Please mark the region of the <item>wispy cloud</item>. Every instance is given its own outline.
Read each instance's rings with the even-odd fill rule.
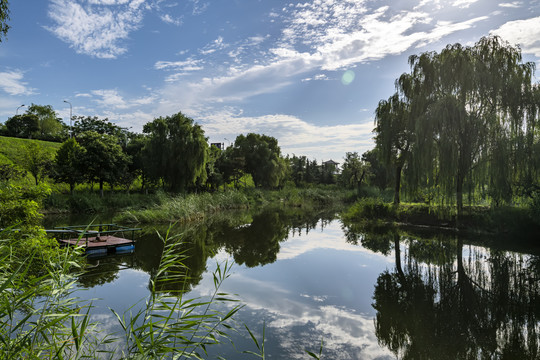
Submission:
[[[201,121],[207,135],[218,140],[225,136],[234,139],[237,135],[251,132],[268,134],[277,138],[283,153],[288,154],[305,155],[312,158],[318,158],[322,152],[338,161],[348,151],[352,149],[362,152],[372,147],[372,130],[374,126],[370,119],[363,123],[344,125],[323,126],[313,124],[294,116],[280,114],[259,116],[244,116],[241,111],[236,111],[231,108],[209,114],[196,116]]]
[[[46,28],[66,43],[67,43],[79,53],[93,56],[99,58],[115,58],[124,53],[128,50],[123,43],[132,31],[138,29],[143,18],[141,6],[144,0],[92,0],[87,2],[63,0],[52,0],[48,14],[56,24]]]
[[[153,94],[133,99],[127,100],[115,89],[100,89],[91,91],[91,95],[96,103],[103,108],[110,109],[123,110],[146,105],[152,104],[157,101],[157,97]],[[84,96],[88,96],[86,93]]]
[[[160,16],[161,20],[167,23],[179,26],[182,24],[182,18],[174,18],[169,15],[170,14],[165,14]]]
[[[24,76],[24,72],[19,70],[13,70],[11,71],[0,72],[0,89],[10,95],[27,95],[36,94],[35,89],[28,87],[27,82],[23,81]]]
[[[223,41],[223,37],[219,36],[218,38],[204,48],[199,51],[203,55],[208,55],[213,53],[219,50],[223,50],[229,46]]]
[[[171,70],[192,71],[204,69],[201,65],[203,61],[200,59],[196,59],[190,58],[183,61],[159,61],[155,63],[154,68],[160,70]]]
[[[500,36],[505,40],[513,44],[519,44],[523,52],[535,55],[536,57],[540,57],[540,17],[537,17],[528,19],[512,21],[508,22],[491,32],[492,34]]]
[[[199,0],[190,0],[193,4],[193,9],[192,14],[195,15],[199,15],[205,12],[207,9],[210,3]]]
[[[366,1],[345,1],[321,0],[286,6],[280,13],[274,12],[270,16],[284,26],[279,37],[256,36],[242,44],[231,44],[229,50],[221,37],[198,52],[205,55],[204,61],[193,58],[176,62],[172,61],[162,61],[155,64],[155,69],[167,71],[179,70],[166,78],[168,83],[161,91],[161,101],[158,113],[172,113],[180,109],[202,121],[206,132],[211,137],[233,137],[239,133],[254,132],[269,134],[278,138],[284,152],[316,156],[321,153],[321,144],[325,143],[324,153],[340,157],[348,150],[367,150],[372,147],[372,129],[371,116],[367,111],[362,124],[334,126],[317,126],[298,117],[286,114],[274,114],[258,116],[247,116],[236,110],[242,102],[249,98],[279,91],[297,82],[328,79],[329,73],[377,60],[440,41],[444,37],[472,27],[488,17],[475,17],[454,21],[437,21],[433,13],[411,9],[398,11],[388,6],[369,8]],[[227,51],[227,55],[237,61],[220,73],[209,72],[224,66],[213,66],[212,59],[206,55]],[[185,68],[200,72],[201,77],[183,78],[181,82],[175,82],[187,73],[180,70]],[[248,63],[239,55],[244,52],[259,55]],[[265,43],[266,51],[253,51],[260,43]],[[226,106],[232,106],[233,112]]]
[[[424,46],[456,32],[470,28],[488,17],[478,17],[457,22],[437,22],[427,13],[415,11],[401,11],[396,13],[388,7],[382,7],[372,10],[366,8],[361,1],[343,1],[321,0],[316,2],[287,7],[282,14],[285,27],[280,38],[274,42],[274,46],[249,64],[243,63],[236,67],[231,67],[224,73],[204,77],[193,83],[182,82],[180,87],[171,86],[164,89],[165,93],[179,91],[189,99],[204,99],[204,103],[231,101],[241,101],[249,97],[275,92],[301,79],[293,79],[298,75],[316,72],[339,70],[365,62],[379,60],[387,56],[400,54],[414,47]],[[206,54],[215,52],[226,47],[221,37],[200,52]],[[166,69],[167,62],[159,62],[159,68]],[[264,41],[265,37],[258,37],[254,44]],[[179,78],[170,77],[166,79],[172,83]],[[236,57],[238,52],[229,52],[229,56]],[[422,30],[417,30],[417,26],[422,26]]]
[[[479,1],[477,0],[455,0],[452,5],[461,8],[467,8],[471,6],[473,4]]]
[[[508,8],[519,8],[523,6],[523,2],[519,1],[513,1],[515,2],[507,3],[501,3],[500,2],[499,7]]]

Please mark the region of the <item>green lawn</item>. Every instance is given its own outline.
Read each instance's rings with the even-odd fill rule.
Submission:
[[[43,148],[54,157],[57,151],[60,147],[61,143],[29,139],[25,139],[10,137],[6,137],[0,136],[0,164],[14,164],[21,168],[25,152],[29,144],[34,143]]]

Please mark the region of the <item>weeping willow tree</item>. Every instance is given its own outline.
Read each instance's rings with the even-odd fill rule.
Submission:
[[[155,180],[163,180],[172,191],[186,191],[189,187],[193,187],[197,181],[204,183],[207,177],[206,166],[208,159],[208,146],[203,129],[190,118],[180,113],[170,116],[158,118],[144,125],[143,132],[149,135],[149,140],[143,149],[143,155],[145,159],[145,163],[149,176]]]
[[[439,53],[429,52],[409,57],[411,73],[402,75],[396,82],[409,111],[406,115],[387,110],[390,102],[380,102],[376,113],[377,131],[376,141],[383,153],[398,160],[403,152],[398,133],[407,134],[406,153],[410,158],[411,178],[413,184],[424,186],[439,186],[445,199],[455,199],[459,216],[462,212],[464,185],[469,184],[469,191],[479,185],[487,185],[493,201],[509,201],[512,197],[512,185],[520,180],[534,182],[534,170],[532,164],[535,125],[537,120],[538,92],[532,82],[534,64],[522,62],[520,49],[509,45],[498,37],[484,37],[473,46],[449,45]],[[418,184],[421,179],[428,180],[423,184]]]
[[[400,96],[397,92],[387,100],[381,100],[375,112],[376,136],[376,144],[380,151],[381,156],[385,164],[394,168],[395,174],[394,197],[394,204],[400,204],[400,192],[402,171],[410,152],[411,144],[414,139],[414,128],[410,114],[408,105]]]

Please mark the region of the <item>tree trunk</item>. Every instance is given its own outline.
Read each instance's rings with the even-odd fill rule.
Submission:
[[[458,219],[461,218],[463,210],[463,177],[460,171],[458,170],[457,180],[456,187],[456,193],[457,213]]]
[[[401,179],[402,165],[400,165],[396,167],[396,171],[395,176],[396,177],[395,182],[394,205],[395,203],[396,205],[400,203],[400,183]]]
[[[393,236],[394,240],[394,244],[395,262],[396,270],[401,282],[404,284],[406,280],[405,275],[402,268],[401,261],[400,239],[400,235],[396,232]]]
[[[104,198],[102,197],[104,197],[104,192],[103,187],[104,183],[103,180],[100,180],[99,185],[100,197]]]
[[[75,184],[71,183],[69,184],[70,186],[70,195],[73,196]]]
[[[360,197],[361,193],[361,187],[365,174],[366,171],[364,169],[360,178],[357,182],[357,196]]]

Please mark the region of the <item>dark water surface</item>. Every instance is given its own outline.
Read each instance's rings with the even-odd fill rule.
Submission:
[[[246,323],[260,340],[265,327],[266,357],[273,359],[309,359],[305,350],[317,352],[323,339],[323,359],[473,359],[477,358],[532,359],[540,358],[540,257],[535,249],[525,253],[511,241],[468,237],[462,238],[450,233],[398,229],[387,226],[370,227],[357,224],[344,224],[331,213],[307,213],[300,210],[274,209],[257,214],[237,213],[231,216],[216,217],[204,223],[174,228],[173,233],[181,232],[189,255],[187,263],[192,273],[190,296],[208,296],[214,289],[212,273],[218,262],[235,261],[232,273],[221,290],[238,296],[245,306],[236,316],[239,324]],[[94,269],[80,279],[80,286],[89,288],[78,295],[85,299],[95,298],[94,320],[100,320],[105,332],[112,333],[120,329],[109,307],[120,313],[147,298],[150,275],[158,266],[163,246],[153,227],[147,227],[138,241],[134,255],[91,260]],[[218,354],[228,359],[255,358],[239,351],[256,349],[245,330],[233,336],[236,349],[230,343],[211,348],[209,358],[215,358]]]

